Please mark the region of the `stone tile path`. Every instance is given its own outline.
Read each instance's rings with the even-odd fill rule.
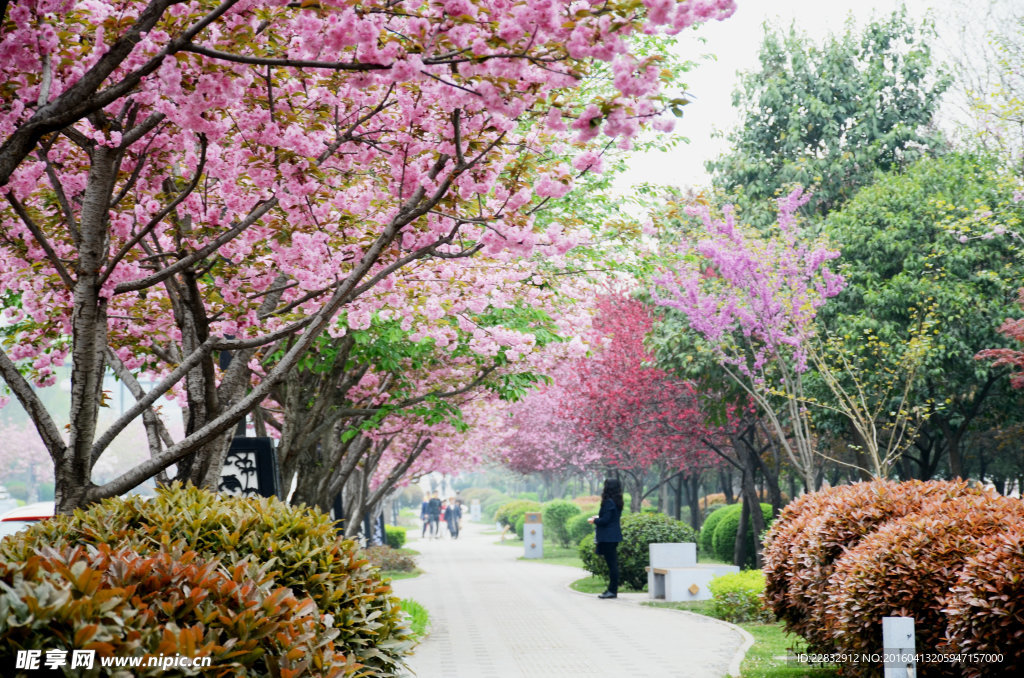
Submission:
[[[575,568],[521,560],[522,548],[496,544],[498,536],[484,533],[487,527],[466,522],[460,539],[420,540],[410,531],[410,547],[422,552],[417,561],[425,573],[417,578],[393,582],[397,596],[415,599],[428,609],[432,623],[429,635],[408,663],[417,678],[600,678],[605,676],[619,678],[720,678],[735,670],[750,636],[733,626],[694,614],[639,605],[648,594],[626,594],[609,601],[568,589],[569,583],[589,573]]]

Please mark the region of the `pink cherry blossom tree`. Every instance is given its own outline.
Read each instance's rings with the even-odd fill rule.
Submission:
[[[528,204],[570,191],[572,171],[545,152],[556,139],[587,145],[601,135],[624,143],[661,110],[659,59],[631,53],[628,38],[637,31],[670,33],[732,12],[732,0],[652,3],[611,2],[586,7],[566,2],[457,0],[441,3],[338,3],[330,6],[234,0],[220,2],[41,0],[16,4],[5,17],[0,64],[5,91],[0,111],[0,184],[4,199],[0,286],[19,340],[0,351],[0,376],[30,415],[55,464],[58,504],[61,511],[125,491],[175,463],[182,478],[200,484],[213,482],[232,425],[267,396],[344,309],[351,327],[358,328],[389,296],[373,294],[413,261],[529,252],[539,241]],[[153,456],[100,486],[93,483],[92,468],[121,430],[142,416]],[[66,440],[24,374],[44,386],[52,381],[51,365],[70,356],[72,365],[71,424]],[[102,378],[108,367],[130,386],[138,402],[104,432],[97,425]],[[597,60],[611,65],[616,92],[574,104],[566,99]],[[186,404],[185,437],[175,441],[153,411],[154,402],[169,394]],[[220,371],[214,353],[234,351],[231,366]],[[140,375],[157,376],[156,387],[142,389]]]

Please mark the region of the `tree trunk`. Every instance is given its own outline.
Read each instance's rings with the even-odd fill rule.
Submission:
[[[724,468],[720,468],[718,472],[721,490],[725,498],[726,504],[732,504],[736,502],[733,492],[731,472]]]
[[[702,524],[702,515],[701,511],[699,490],[700,486],[700,473],[680,479],[680,488],[685,489],[686,499],[690,514],[690,519],[691,525],[695,530],[699,530]]]

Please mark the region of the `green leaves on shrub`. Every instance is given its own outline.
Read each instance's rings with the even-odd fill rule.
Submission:
[[[696,533],[688,524],[673,519],[663,514],[645,513],[624,514],[622,521],[623,541],[618,548],[621,584],[626,587],[641,591],[646,585],[647,579],[646,568],[649,564],[649,544],[654,543],[696,542]],[[596,554],[593,535],[588,535],[580,541],[579,552],[585,568],[595,575],[605,577],[609,576],[603,557]]]
[[[225,568],[216,560],[205,560],[194,551],[160,551],[144,556],[125,548],[115,550],[104,543],[95,547],[65,546],[58,550],[44,546],[24,561],[0,561],[0,665],[14,667],[17,650],[32,649],[94,650],[99,656],[140,657],[171,654],[211,657],[211,669],[178,668],[181,673],[192,676],[218,669],[221,675],[252,676],[352,676],[365,674],[355,660],[337,652],[333,641],[340,632],[328,624],[311,598],[301,597],[274,582],[269,563],[260,565],[249,557]],[[164,676],[164,669],[142,667],[133,676]]]
[[[724,516],[723,510],[729,505],[721,505],[706,516],[699,533],[698,548],[701,555],[712,557],[715,553],[713,541],[714,531],[720,521]],[[732,559],[731,554],[726,562],[731,562]]]
[[[569,519],[581,514],[581,510],[575,503],[564,500],[554,500],[542,505],[542,520],[545,537],[554,539],[562,546],[567,547],[574,543],[571,539],[567,523]]]
[[[588,519],[598,513],[595,510],[580,513],[569,518],[566,524],[566,529],[571,544],[577,544],[585,537],[594,533],[595,529]]]
[[[389,525],[385,525],[385,540],[387,545],[393,549],[399,549],[403,547],[406,542],[407,534],[406,528]]]
[[[715,522],[712,537],[712,552],[717,559],[729,563],[733,561],[736,537],[739,527],[742,510],[742,504],[738,503],[726,506],[714,512],[709,518],[716,515],[722,516]],[[752,567],[754,563],[754,536],[752,522],[747,531],[747,548],[748,560],[740,567]],[[767,527],[772,521],[772,507],[768,504],[760,504],[764,522]]]
[[[333,640],[337,649],[372,670],[384,674],[398,672],[402,657],[413,645],[390,587],[381,581],[378,570],[359,555],[355,541],[340,539],[329,517],[315,510],[288,506],[275,498],[227,497],[191,487],[174,486],[160,491],[151,501],[138,497],[108,499],[70,516],[57,516],[0,541],[0,560],[24,564],[46,545],[59,551],[67,547],[109,545],[113,550],[128,549],[146,557],[166,553],[195,551],[200,559],[217,560],[229,571],[240,562],[267,564],[276,585],[289,588],[298,598],[312,598],[320,614],[327,615],[336,634]]]
[[[527,512],[541,512],[541,506],[538,502],[530,500],[519,499],[508,502],[499,507],[495,513],[495,521],[514,529],[516,526],[516,521]]]
[[[711,612],[712,616],[734,623],[748,622],[752,621],[765,623],[769,623],[775,619],[770,610],[765,607],[763,597],[765,586],[765,575],[759,570],[746,570],[738,573],[725,575],[712,579],[708,586],[712,595]]]

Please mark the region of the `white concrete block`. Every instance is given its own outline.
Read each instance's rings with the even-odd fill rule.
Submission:
[[[651,567],[662,568],[693,567],[697,564],[696,543],[651,543],[649,547],[649,563]]]

